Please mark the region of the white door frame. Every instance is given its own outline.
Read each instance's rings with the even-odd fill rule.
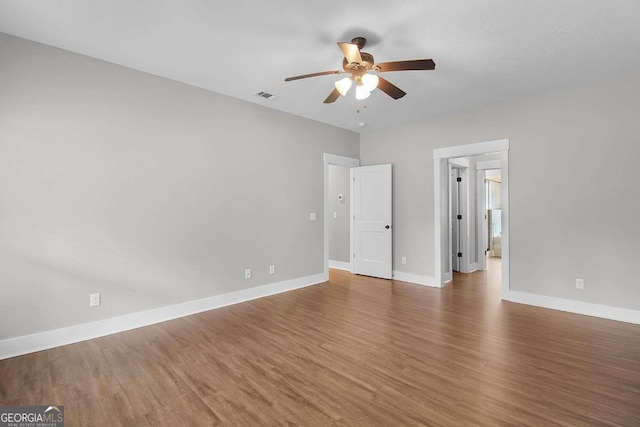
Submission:
[[[324,168],[324,213],[323,217],[324,225],[324,269],[323,273],[325,282],[329,280],[329,218],[330,214],[329,209],[329,165],[335,165],[350,168],[360,166],[360,160],[359,159],[326,153],[323,154]],[[350,241],[353,242],[352,232],[350,232]],[[351,196],[348,197],[351,201]]]
[[[435,273],[436,285],[440,287],[444,286],[443,256],[449,257],[447,249],[447,242],[443,240],[443,235],[446,231],[442,227],[448,227],[448,185],[443,185],[443,170],[448,172],[448,159],[453,158],[474,156],[487,153],[500,153],[502,213],[502,240],[503,246],[502,263],[502,298],[506,300],[509,289],[509,250],[510,244],[509,221],[509,184],[508,163],[509,139],[503,139],[472,144],[460,145],[433,150],[434,170],[434,229],[435,261]]]

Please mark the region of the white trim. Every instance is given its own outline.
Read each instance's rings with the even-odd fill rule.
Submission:
[[[439,159],[473,156],[482,154],[509,150],[509,139],[498,140],[483,142],[447,147],[433,150],[433,159]]]
[[[335,165],[346,167],[358,167],[360,164],[360,159],[354,158],[326,153],[324,153],[323,158],[325,163]]]
[[[470,167],[470,163],[469,159],[465,158],[458,158],[454,159],[448,159],[448,163],[454,167],[461,168],[468,168]]]
[[[484,270],[486,267],[486,252],[487,248],[486,243],[488,239],[487,234],[486,219],[486,190],[485,177],[486,171],[481,169],[477,169],[476,174],[476,244],[477,266],[477,270]]]
[[[448,219],[448,207],[443,211],[442,207],[444,204],[442,186],[444,184],[442,180],[442,174],[445,169],[448,172],[445,159],[434,158],[434,189],[433,193],[434,199],[434,235],[435,273],[436,287],[443,287],[446,282],[450,281],[452,271],[443,269],[443,263],[442,252],[443,240],[445,233],[442,233],[442,224],[447,224]],[[443,214],[447,216],[443,218]],[[451,233],[449,228],[448,233]],[[449,239],[448,235],[446,238]]]
[[[509,292],[510,286],[510,220],[509,181],[509,160],[508,151],[501,151],[501,206],[502,210],[501,217],[501,228],[502,232],[501,247],[502,287],[503,299],[505,294]]]
[[[415,284],[432,287],[438,287],[436,284],[435,278],[428,276],[419,275],[415,274],[402,272],[398,271],[393,271],[393,280],[396,280]]]
[[[324,279],[325,281],[329,280],[329,198],[329,165],[333,165],[351,168],[360,166],[360,161],[359,159],[326,153],[323,154],[324,172],[324,213],[323,218],[324,236]],[[351,232],[350,233],[350,241],[352,239]],[[349,252],[353,253],[352,247]],[[348,197],[351,201],[351,196]]]
[[[323,274],[309,276],[288,280],[201,299],[97,321],[7,339],[0,341],[0,360],[21,355],[87,340],[125,331],[162,322],[198,313],[289,291],[325,282]]]
[[[485,161],[480,161],[476,163],[476,169],[479,170],[487,170],[500,169],[501,165],[500,166],[500,161],[498,158],[497,160]]]
[[[349,271],[351,271],[351,268],[352,264],[348,262],[345,262],[333,260],[329,260],[329,267],[332,268],[344,270]]]
[[[469,271],[467,272],[471,273],[476,271],[479,270],[479,263],[475,262],[477,263],[471,263],[469,266]]]
[[[579,314],[636,324],[640,324],[640,311],[578,301],[570,300],[547,296],[516,291],[508,291],[504,299],[512,302],[519,303]]]

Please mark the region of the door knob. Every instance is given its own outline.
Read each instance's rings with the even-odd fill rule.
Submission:
[[[386,225],[385,228],[386,229],[390,229],[390,225]]]

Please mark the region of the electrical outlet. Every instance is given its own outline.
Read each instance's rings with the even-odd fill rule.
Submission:
[[[337,211],[334,211],[333,214],[333,218],[336,219],[337,219]]]
[[[402,257],[401,259],[401,263],[404,265],[408,264],[407,263],[407,259],[406,257]]]
[[[96,307],[101,305],[101,294],[99,293],[93,293],[95,294],[90,294],[90,307]]]
[[[269,268],[269,274],[271,275],[275,274],[275,265],[270,265]]]
[[[309,220],[312,221],[316,221],[316,214],[317,213],[313,212],[309,214]]]
[[[252,269],[248,268],[246,269],[245,270],[245,279],[247,279],[251,278],[251,270]]]
[[[576,289],[583,290],[584,288],[584,279],[578,278],[577,278],[575,282],[575,285]]]

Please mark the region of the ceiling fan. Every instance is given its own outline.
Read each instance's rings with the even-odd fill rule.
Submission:
[[[337,42],[344,55],[343,62],[343,71],[339,70],[325,71],[285,78],[285,82],[324,75],[350,73],[351,77],[346,77],[336,82],[333,90],[323,103],[334,103],[340,95],[345,96],[355,81],[356,84],[356,99],[361,100],[368,98],[371,92],[377,88],[381,90],[394,99],[402,98],[407,93],[373,72],[379,73],[393,71],[422,70],[435,70],[435,62],[431,59],[423,59],[387,62],[375,64],[373,55],[360,50],[366,45],[366,37],[355,37],[349,42]]]

